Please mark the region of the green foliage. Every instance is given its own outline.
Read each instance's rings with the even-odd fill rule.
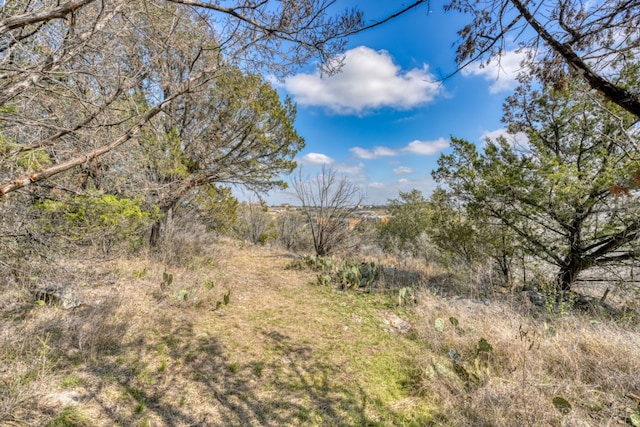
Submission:
[[[40,227],[47,232],[63,235],[75,242],[82,244],[92,243],[100,245],[104,252],[109,252],[113,246],[119,243],[126,243],[130,250],[137,248],[142,242],[143,234],[152,222],[158,219],[160,215],[157,207],[145,208],[141,198],[130,199],[109,194],[96,193],[88,196],[74,196],[65,200],[43,200],[34,205],[35,209],[45,214],[40,217]]]
[[[332,272],[336,267],[336,262],[335,258],[331,257],[313,256],[304,256],[303,261],[307,266],[316,271],[325,271]]]
[[[196,187],[205,186],[218,182],[232,182],[246,185],[252,189],[265,190],[286,185],[280,178],[281,173],[290,173],[297,165],[293,159],[299,150],[304,147],[304,141],[297,133],[294,127],[296,107],[288,97],[282,100],[275,88],[260,76],[244,73],[239,69],[231,66],[220,72],[192,106],[190,121],[185,124],[168,116],[162,127],[170,130],[162,134],[148,134],[143,144],[144,152],[143,160],[152,172],[151,176],[157,183],[178,182],[187,182]],[[172,199],[182,197],[186,194],[171,194]],[[221,194],[213,194],[214,199],[219,200]],[[188,185],[175,188],[190,189]]]
[[[328,274],[319,274],[316,279],[317,284],[321,286],[331,285],[333,279],[332,275]]]
[[[449,356],[452,362],[453,370],[456,374],[463,382],[468,391],[470,391],[478,388],[480,384],[480,379],[478,375],[474,372],[467,369],[464,365],[462,361],[462,356],[454,349],[449,349]]]
[[[229,290],[223,297],[223,301],[224,305],[228,305],[230,301],[230,297],[231,291]]]
[[[488,340],[482,337],[478,341],[470,357],[462,354],[455,349],[450,347],[446,353],[451,363],[451,370],[435,365],[431,367],[431,374],[451,372],[451,375],[462,381],[468,392],[476,389],[484,384],[488,381],[490,373],[490,363],[492,359],[493,347]],[[434,328],[445,340],[450,341],[445,333],[446,325],[445,319],[441,318],[436,318],[434,322]],[[450,316],[449,321],[454,328],[455,333],[461,335],[465,333],[457,318]]]
[[[203,286],[205,290],[210,291],[215,288],[217,284],[216,280],[212,279],[206,279],[203,284]]]
[[[73,406],[68,406],[63,409],[61,413],[51,420],[47,425],[49,427],[89,427],[95,424],[89,420],[89,418],[82,413],[79,409]]]
[[[557,396],[553,398],[552,403],[561,414],[566,415],[571,412],[572,408],[571,404],[565,399],[563,397]]]
[[[214,231],[220,234],[225,234],[231,231],[238,218],[239,201],[233,196],[231,188],[209,184],[201,187],[195,191],[192,197],[188,200],[189,204],[197,209],[208,230]]]
[[[574,306],[577,295],[571,291],[567,291],[559,290],[555,284],[547,281],[540,283],[540,291],[544,299],[544,307],[545,311],[553,316],[561,317],[571,312]]]
[[[263,375],[265,364],[264,362],[260,361],[253,363],[253,371],[254,375],[258,377],[262,377]]]
[[[474,351],[473,364],[473,368],[465,366],[464,359],[462,355],[452,348],[447,352],[452,363],[453,370],[456,374],[463,382],[468,390],[472,390],[478,388],[485,381],[489,374],[489,360],[490,356],[493,351],[493,347],[485,338],[481,338],[478,342]]]
[[[426,232],[430,226],[429,217],[429,209],[427,200],[420,191],[415,189],[410,192],[399,192],[399,199],[390,199],[387,207],[390,217],[387,222],[380,223],[379,228],[379,237],[384,249],[388,251],[392,251],[407,252],[417,257],[423,256],[425,250],[420,243],[420,236]]]
[[[558,267],[557,288],[567,291],[580,272],[592,267],[633,259],[638,248],[637,199],[625,195],[640,167],[640,161],[629,156],[625,148],[629,143],[629,138],[636,139],[632,131],[636,119],[606,104],[593,102],[597,95],[575,82],[568,90],[561,92],[546,87],[541,94],[523,86],[509,101],[505,114],[511,130],[525,133],[529,144],[521,147],[502,138],[488,142],[481,153],[474,144],[458,139],[452,139],[453,154],[441,156],[433,178],[449,187],[449,191],[461,204],[467,213],[493,219],[510,232],[511,239],[528,254]]]
[[[223,295],[223,299],[221,301],[217,301],[216,306],[213,310],[217,310],[224,307],[230,303],[230,299],[231,291],[229,290]]]
[[[157,190],[155,203],[165,212],[187,205],[197,207],[208,228],[224,233],[234,230],[240,237],[262,245],[278,237],[267,217],[261,219],[239,207],[230,189],[215,184],[220,183],[233,183],[261,193],[274,188],[285,188],[286,184],[281,178],[281,174],[289,173],[297,166],[294,157],[304,146],[304,141],[293,127],[297,109],[288,97],[283,101],[276,90],[258,75],[245,74],[237,67],[229,66],[216,72],[216,78],[199,88],[199,95],[186,105],[159,118],[157,125],[142,132],[138,160],[144,173],[143,178],[149,187]],[[160,223],[151,236],[151,245],[157,245],[164,231]]]
[[[230,140],[222,142],[233,146],[239,142],[234,136],[240,134],[243,138],[241,146],[230,152],[216,146],[214,159],[217,167],[209,166],[219,176],[234,176],[236,181],[268,187],[285,186],[284,182],[273,180],[283,173],[289,173],[295,168],[296,164],[293,158],[304,145],[304,140],[297,133],[294,127],[296,112],[295,104],[287,97],[282,101],[280,96],[270,83],[264,81],[262,77],[257,75],[245,75],[237,68],[231,68],[225,73],[220,75],[209,95],[209,106],[210,110],[208,129],[212,137],[222,132],[231,136]]]
[[[374,262],[363,262],[355,259],[344,261],[339,261],[332,257],[312,256],[303,256],[303,257],[288,264],[286,269],[303,269],[307,268],[322,273],[317,276],[317,283],[321,285],[328,285],[335,282],[342,290],[351,289],[369,289],[380,277],[382,270],[382,266]]]
[[[126,393],[133,398],[136,402],[134,409],[135,413],[142,413],[146,408],[146,399],[143,391],[137,388],[127,387],[126,389]]]
[[[342,289],[347,289],[368,288],[379,278],[381,267],[374,262],[359,262],[356,260],[352,260],[344,263],[335,273],[340,283]]]
[[[433,193],[428,203],[429,209],[429,226],[427,233],[431,242],[439,251],[438,260],[447,267],[458,266],[462,263],[470,266],[477,263],[485,263],[489,260],[496,262],[503,274],[505,281],[509,281],[510,265],[514,250],[513,238],[504,227],[494,223],[480,212],[476,210],[467,209],[449,192],[437,188]]]
[[[141,270],[134,270],[132,274],[134,278],[141,278],[145,277],[148,273],[148,267],[145,267]]]
[[[0,135],[0,158],[11,158],[11,173],[20,173],[38,171],[51,164],[51,159],[44,149],[40,148],[32,149],[22,144],[17,143],[11,138]]]
[[[159,136],[146,134],[147,138],[141,138],[140,145],[144,150],[146,162],[156,175],[156,179],[163,182],[182,179],[188,177],[191,164],[191,161],[184,151],[182,145],[178,129],[174,127],[163,135]]]
[[[414,305],[417,303],[417,299],[414,286],[406,286],[398,289],[398,306],[403,306]]]
[[[504,227],[491,222],[486,216],[480,215],[478,211],[468,211],[452,194],[441,189],[436,189],[430,198],[426,199],[419,191],[415,189],[408,193],[400,192],[400,199],[390,200],[388,209],[390,220],[378,226],[380,242],[385,250],[393,252],[408,253],[416,257],[423,257],[427,260],[435,260],[447,267],[456,267],[456,271],[460,272],[460,266],[471,267],[493,261],[500,271],[504,282],[510,281],[511,264],[514,252],[513,239]]]
[[[328,272],[332,273],[336,268],[337,263],[335,258],[331,257],[313,256],[305,255],[302,257],[297,259],[286,266],[287,269],[291,269],[302,270],[307,268],[316,271]]]
[[[266,245],[268,241],[272,239],[272,236],[268,233],[262,233],[259,237],[257,242],[259,245],[264,246]]]
[[[83,380],[80,376],[73,374],[64,377],[61,382],[61,386],[64,388],[71,388],[85,384]]]
[[[160,285],[161,290],[166,290],[172,285],[174,276],[173,275],[173,274],[166,271],[164,271],[162,277],[162,281]]]
[[[493,352],[493,348],[491,344],[484,338],[481,338],[479,341],[475,351],[475,357],[477,358],[483,354],[487,354]]]

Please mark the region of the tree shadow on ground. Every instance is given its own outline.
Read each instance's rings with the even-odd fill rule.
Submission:
[[[180,319],[164,319],[163,331],[155,340],[141,337],[121,346],[116,353],[98,358],[87,364],[87,374],[94,379],[87,387],[89,395],[85,402],[90,406],[98,404],[102,425],[136,425],[148,423],[169,426],[242,426],[375,425],[364,413],[369,399],[360,387],[354,389],[338,383],[335,378],[341,366],[320,360],[311,347],[298,344],[292,339],[276,330],[262,332],[260,339],[270,356],[237,362],[218,338],[196,334],[193,323]],[[111,326],[114,330],[119,327],[114,320]]]

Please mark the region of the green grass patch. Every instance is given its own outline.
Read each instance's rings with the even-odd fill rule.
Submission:
[[[76,407],[72,406],[68,406],[63,409],[61,413],[48,422],[47,427],[90,427],[95,424]]]
[[[81,386],[84,384],[84,380],[79,376],[75,374],[71,374],[64,377],[61,381],[61,386],[64,388],[71,388]]]

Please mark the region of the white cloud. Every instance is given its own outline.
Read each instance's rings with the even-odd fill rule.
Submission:
[[[482,65],[478,63],[473,63],[462,69],[462,76],[479,76],[488,81],[493,81],[493,84],[488,88],[491,94],[512,90],[517,86],[517,80],[518,74],[523,70],[521,63],[525,57],[527,52],[523,50],[521,51],[505,51],[499,58],[494,56],[488,64]]]
[[[362,163],[357,164],[359,165],[350,165],[344,164],[336,165],[336,171],[340,173],[354,175],[362,173],[364,169],[364,164]]]
[[[385,182],[375,181],[362,186],[366,194],[365,203],[380,204],[386,204],[391,199],[397,199],[400,191],[406,192],[416,188],[428,197],[436,187],[436,184],[430,176],[426,176],[416,180],[402,178],[395,181]]]
[[[397,151],[387,147],[378,146],[374,148],[373,153],[378,157],[389,156],[393,156],[397,155]]]
[[[402,154],[431,155],[435,154],[449,147],[449,141],[443,137],[435,140],[427,141],[414,140],[401,149],[399,150],[393,149],[388,147],[378,146],[371,149],[367,149],[359,147],[354,147],[349,150],[356,156],[361,159],[370,160],[385,157],[397,156]],[[411,173],[409,172],[398,172],[401,173]]]
[[[410,143],[405,147],[401,150],[403,151],[419,155],[432,155],[437,153],[449,147],[449,141],[444,138],[440,138],[435,140],[429,141],[422,141],[416,140]]]
[[[299,163],[309,165],[316,165],[331,164],[335,161],[331,157],[318,153],[309,153],[298,159]]]
[[[338,114],[360,114],[377,108],[388,107],[400,109],[408,109],[431,101],[442,92],[442,87],[430,72],[426,64],[421,68],[416,68],[406,71],[396,64],[386,50],[377,51],[363,46],[346,51],[344,58],[344,65],[340,73],[326,77],[317,72],[310,74],[299,74],[286,79],[284,85],[286,89],[300,105],[320,106],[325,107]]]
[[[401,174],[408,174],[413,173],[413,169],[412,169],[409,167],[404,166],[400,166],[400,167],[393,169],[393,172],[398,175]]]
[[[492,131],[487,131],[481,135],[481,139],[484,143],[488,139],[492,141],[496,141],[499,137],[504,137],[510,145],[517,147],[528,147],[528,139],[525,133],[519,132],[514,134],[508,133],[506,128],[500,128]]]
[[[354,147],[349,150],[359,158],[364,159],[375,159],[380,157],[391,156],[395,156],[398,154],[397,151],[387,147],[377,146],[371,150],[358,147]]]

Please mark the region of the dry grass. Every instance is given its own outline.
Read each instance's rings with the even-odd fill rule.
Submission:
[[[429,344],[431,350],[422,360],[422,374],[417,384],[423,396],[438,402],[450,425],[506,426],[523,425],[603,426],[624,424],[630,415],[638,412],[640,389],[640,359],[638,355],[640,336],[639,331],[622,328],[612,322],[602,321],[579,315],[567,315],[555,321],[533,320],[524,309],[516,310],[505,302],[485,303],[453,298],[445,299],[424,294],[417,315],[422,318],[420,334]],[[463,381],[454,371],[454,365],[449,356],[449,349],[455,349],[462,357],[462,365],[469,373],[477,375],[479,381],[475,384]],[[562,397],[570,403],[573,409],[565,416],[552,404],[555,397]],[[483,338],[491,344],[493,351],[475,357],[479,342]],[[445,327],[441,333],[435,325],[437,319],[443,319]],[[449,319],[453,317],[459,322],[456,328]]]
[[[278,251],[226,241],[212,244],[203,239],[196,244],[183,241],[176,253],[164,246],[160,255],[88,263],[86,257],[64,261],[58,277],[73,283],[85,305],[72,310],[35,304],[25,286],[8,285],[0,312],[0,425],[152,426],[495,425],[614,425],[636,410],[634,396],[639,395],[638,329],[622,328],[611,322],[566,316],[554,321],[533,320],[526,312],[501,303],[486,304],[425,293],[412,311],[396,307],[394,299],[383,293],[342,292],[312,284],[314,273],[285,269],[291,255]],[[403,277],[413,282],[439,272],[406,265],[387,270],[388,285],[399,288]],[[452,347],[462,356],[462,366],[479,380],[464,382],[447,355]],[[396,334],[386,319],[392,312],[411,322],[415,332]],[[493,345],[493,352],[480,357],[476,368],[473,354],[481,337]],[[555,395],[567,399],[574,409],[562,416],[551,403]],[[61,393],[76,392],[77,407],[61,401]],[[433,328],[437,317],[446,320],[442,333]],[[451,324],[448,317],[458,318],[458,330]]]
[[[388,309],[388,298],[382,295],[356,295],[307,284],[314,278],[310,272],[285,270],[291,258],[280,252],[228,242],[215,245],[199,245],[196,251],[167,259],[166,247],[160,258],[145,256],[84,266],[70,261],[65,268],[77,270],[84,282],[77,289],[86,305],[69,311],[55,306],[38,306],[25,293],[11,310],[4,306],[0,353],[0,403],[0,425],[43,425],[74,417],[92,425],[244,426],[249,425],[395,425],[426,417],[431,406],[424,402],[396,409],[391,405],[406,400],[410,391],[403,387],[408,374],[400,362],[420,350],[412,339],[391,335],[377,309]],[[73,390],[80,394],[80,405],[71,413],[55,400],[61,392]]]

